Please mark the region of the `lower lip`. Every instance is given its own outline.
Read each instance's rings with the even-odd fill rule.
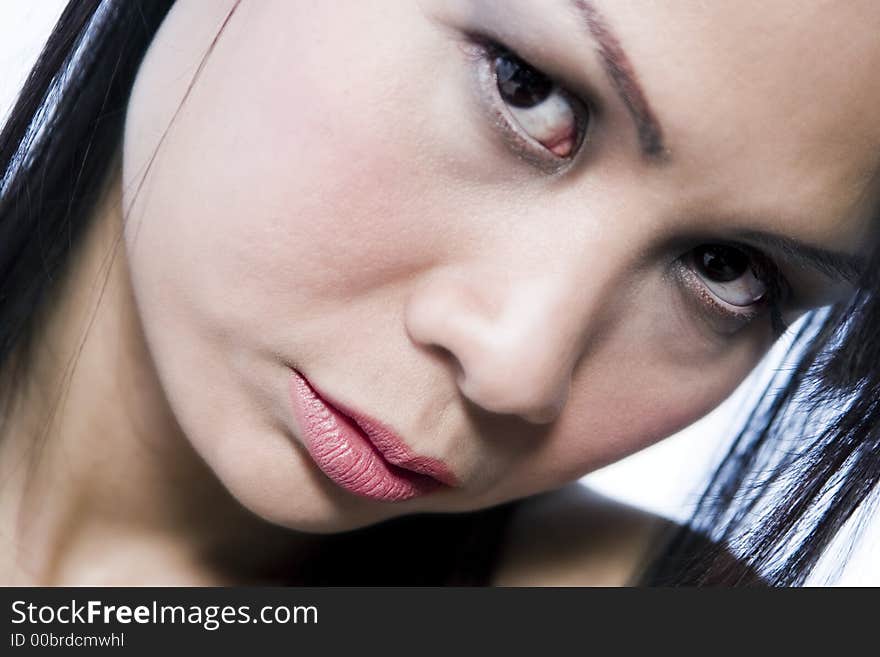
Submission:
[[[405,469],[388,462],[354,421],[323,400],[302,376],[292,370],[291,393],[294,415],[304,432],[304,443],[312,458],[325,475],[345,490],[360,496],[388,502],[402,501],[429,493],[445,485],[432,477]]]

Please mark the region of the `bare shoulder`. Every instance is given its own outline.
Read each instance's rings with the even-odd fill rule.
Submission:
[[[619,586],[629,584],[652,553],[677,527],[672,521],[606,497],[578,482],[558,490],[529,498],[520,503],[510,522],[493,580],[495,586]]]

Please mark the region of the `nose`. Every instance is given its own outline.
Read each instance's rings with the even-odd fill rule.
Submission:
[[[573,370],[584,348],[585,331],[583,290],[576,290],[577,282],[563,273],[532,275],[501,270],[493,272],[465,268],[454,271],[439,271],[421,282],[408,299],[405,311],[405,324],[411,340],[420,345],[440,347],[458,362],[458,388],[472,402],[491,412],[518,415],[532,423],[545,424],[553,422],[563,410],[569,394]]]

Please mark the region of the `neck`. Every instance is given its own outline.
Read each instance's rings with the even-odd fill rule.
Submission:
[[[270,526],[243,509],[225,490],[190,445],[169,408],[142,333],[130,282],[122,237],[121,188],[117,171],[72,257],[65,280],[53,293],[28,353],[25,380],[10,382],[13,395],[6,422],[0,427],[0,525],[8,529],[0,537],[0,578],[10,584],[245,583],[264,576],[261,565],[290,553],[295,535]]]

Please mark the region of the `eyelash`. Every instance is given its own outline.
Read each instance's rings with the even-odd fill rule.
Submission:
[[[790,284],[772,259],[762,251],[743,244],[720,241],[706,241],[678,257],[673,265],[676,277],[681,285],[712,314],[740,327],[750,323],[766,312],[775,339],[779,337],[790,328],[783,318],[783,307],[791,292]],[[752,262],[751,269],[756,278],[766,286],[766,292],[760,300],[752,305],[739,308],[720,299],[709,288],[690,262],[695,249],[707,245],[719,245],[739,250],[748,256]]]
[[[595,104],[581,99],[514,50],[495,39],[481,34],[466,34],[467,40],[464,50],[475,66],[481,93],[494,125],[501,130],[507,144],[518,155],[546,173],[560,174],[567,170],[577,158],[588,136],[596,111]],[[775,338],[779,338],[789,327],[783,319],[783,307],[791,289],[787,281],[773,260],[761,251],[742,244],[719,241],[707,241],[678,257],[675,262],[676,277],[680,285],[710,313],[740,327],[750,323],[766,312]],[[525,132],[511,113],[499,91],[494,62],[500,56],[508,56],[519,60],[554,83],[559,91],[571,105],[577,122],[577,135],[576,144],[570,156],[562,157],[553,153]],[[708,244],[725,246],[739,250],[750,257],[752,273],[766,286],[766,292],[759,302],[744,307],[736,307],[718,298],[703,281],[692,265],[687,264],[695,249]]]
[[[516,154],[545,173],[558,174],[569,168],[576,159],[587,137],[594,113],[594,105],[578,97],[519,54],[513,49],[488,36],[472,33],[468,35],[464,50],[475,65],[481,94],[494,125],[500,129],[507,144]],[[495,66],[495,61],[500,55],[517,59],[555,84],[558,91],[571,106],[576,122],[576,141],[571,155],[562,157],[553,153],[526,133],[511,113],[498,88]]]

